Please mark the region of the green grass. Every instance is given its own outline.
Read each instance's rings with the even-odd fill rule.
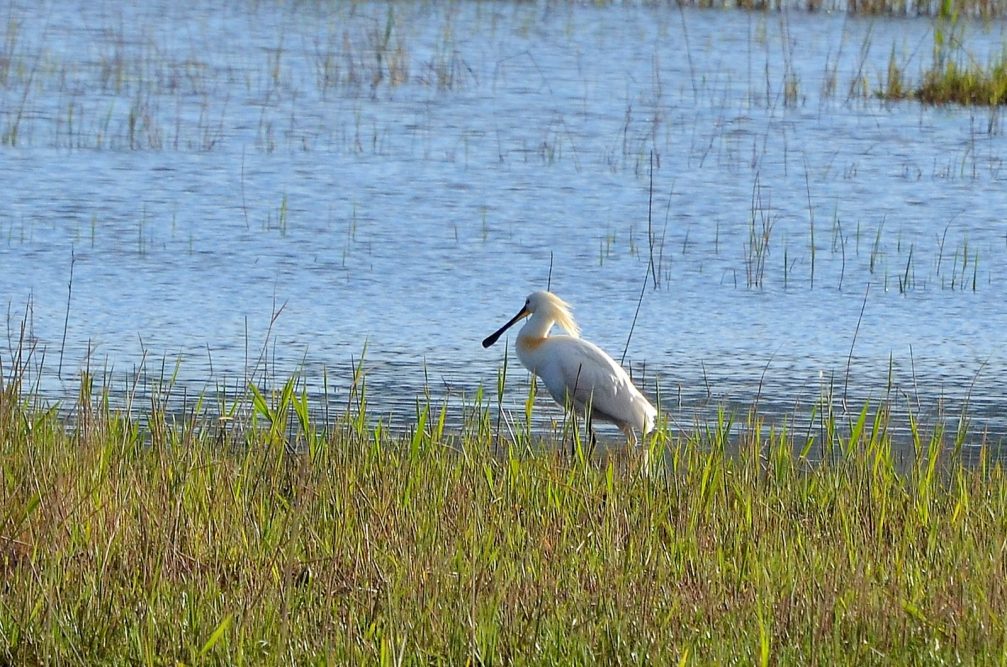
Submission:
[[[995,107],[1007,104],[1007,56],[994,60],[987,65],[982,65],[959,54],[956,58],[935,59],[934,64],[922,74],[922,78],[918,85],[908,84],[902,70],[893,57],[889,61],[886,81],[879,91],[879,96],[891,100],[914,99],[933,105],[954,104],[968,106],[984,106]]]
[[[921,84],[914,95],[924,103],[935,104],[953,103],[964,105],[999,106],[1007,103],[1007,60],[1001,59],[986,67],[974,64],[962,65],[952,61],[929,70],[925,73]]]
[[[132,419],[86,388],[70,416],[40,406],[10,381],[0,396],[0,664],[725,664],[870,664],[992,661],[1007,651],[1007,549],[1007,484],[1001,464],[985,449],[972,466],[961,463],[962,434],[926,433],[914,423],[915,454],[898,461],[885,408],[866,408],[845,423],[822,417],[810,434],[767,429],[754,414],[740,430],[727,419],[675,435],[662,427],[651,443],[650,467],[641,451],[570,457],[561,443],[536,441],[520,430],[517,443],[496,440],[497,420],[480,394],[455,416],[444,406],[420,402],[411,432],[394,434],[367,416],[362,376],[341,420],[327,428],[312,421],[310,402],[294,380],[275,392],[252,392],[244,425],[213,420],[200,404],[171,417],[156,402]]]
[[[933,23],[933,59],[931,64],[922,74],[920,82],[916,85],[909,83],[893,46],[889,59],[885,80],[878,91],[880,97],[891,100],[915,99],[926,104],[938,105],[949,104],[996,107],[1007,103],[1007,51],[983,64],[968,51],[964,25],[959,19],[959,8],[950,0],[944,0],[939,16]]]

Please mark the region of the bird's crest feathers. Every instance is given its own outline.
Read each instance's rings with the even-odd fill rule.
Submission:
[[[574,319],[570,305],[554,294],[547,291],[535,292],[528,300],[533,302],[534,312],[542,311],[552,319],[572,337],[580,338],[580,328]]]

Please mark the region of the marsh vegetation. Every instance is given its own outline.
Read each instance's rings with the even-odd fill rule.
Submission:
[[[704,664],[737,660],[760,664],[944,662],[991,660],[1005,649],[1002,528],[1007,518],[1007,481],[997,452],[985,446],[967,463],[961,450],[966,434],[915,422],[911,450],[893,445],[885,404],[867,405],[846,419],[823,407],[810,431],[768,428],[755,410],[737,426],[728,417],[679,432],[662,423],[645,453],[638,449],[569,456],[527,430],[501,434],[487,396],[472,396],[456,429],[445,429],[447,404],[420,400],[411,433],[394,432],[368,413],[363,377],[346,411],[330,424],[319,423],[295,376],[274,392],[255,390],[231,411],[251,414],[243,425],[220,419],[208,397],[199,397],[184,414],[165,413],[160,399],[130,415],[110,409],[101,392],[85,383],[68,419],[8,382],[0,395],[0,508],[0,565],[5,577],[0,622],[1,657],[10,663],[277,664],[557,663]]]
[[[173,3],[11,3],[0,49],[0,173],[9,204],[0,214],[0,293],[6,301],[6,345],[0,346],[0,662],[9,663],[622,663],[626,664],[984,662],[1004,653],[1004,529],[1007,505],[1003,465],[1007,251],[1003,116],[1000,3],[814,3],[787,4],[657,3],[231,3],[219,8]],[[504,353],[489,355],[477,345],[523,295],[548,284],[573,304],[589,338],[622,355],[635,381],[661,408],[661,424],[646,450],[623,450],[608,432],[595,450]]]

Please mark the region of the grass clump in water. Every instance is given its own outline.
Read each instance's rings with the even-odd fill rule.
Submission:
[[[306,395],[292,381],[274,395],[254,391],[246,430],[221,433],[200,406],[174,417],[155,408],[136,417],[117,413],[87,390],[70,418],[38,408],[9,385],[0,398],[0,561],[4,592],[0,606],[0,659],[7,663],[284,664],[314,661],[335,664],[572,664],[847,663],[985,661],[1007,650],[1004,526],[1007,522],[1007,481],[1001,464],[984,453],[975,466],[961,463],[961,437],[911,426],[917,453],[900,467],[884,409],[865,409],[846,425],[826,418],[814,435],[767,428],[753,415],[739,439],[727,418],[678,435],[661,428],[652,443],[649,475],[639,450],[595,459],[569,458],[556,443],[496,445],[492,416],[479,395],[455,431],[444,427],[447,408],[422,403],[410,433],[394,434],[357,411],[330,425],[312,423]]]
[[[1007,61],[1002,57],[987,68],[974,64],[962,65],[952,60],[939,67],[928,70],[924,75],[922,82],[914,94],[922,102],[933,104],[955,103],[965,105],[975,105],[998,106],[1007,103]]]
[[[984,66],[966,51],[956,6],[951,0],[945,0],[941,6],[941,12],[934,25],[933,64],[922,74],[922,81],[916,87],[907,83],[902,66],[898,62],[894,47],[889,58],[886,79],[879,93],[881,97],[892,100],[915,99],[927,104],[955,104],[973,106],[998,106],[1007,103],[1007,53],[1002,54]]]

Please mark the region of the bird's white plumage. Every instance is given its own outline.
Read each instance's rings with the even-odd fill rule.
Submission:
[[[503,327],[483,342],[484,346],[492,345],[507,328],[524,317],[531,316],[519,332],[516,345],[518,358],[525,367],[542,380],[552,397],[559,403],[585,413],[590,405],[591,416],[613,422],[625,432],[631,443],[635,441],[633,428],[645,434],[653,430],[656,410],[633,384],[625,370],[598,346],[579,338],[579,330],[567,304],[550,292],[541,291],[529,295],[521,311]],[[567,330],[568,335],[549,336],[550,331],[555,323]]]

